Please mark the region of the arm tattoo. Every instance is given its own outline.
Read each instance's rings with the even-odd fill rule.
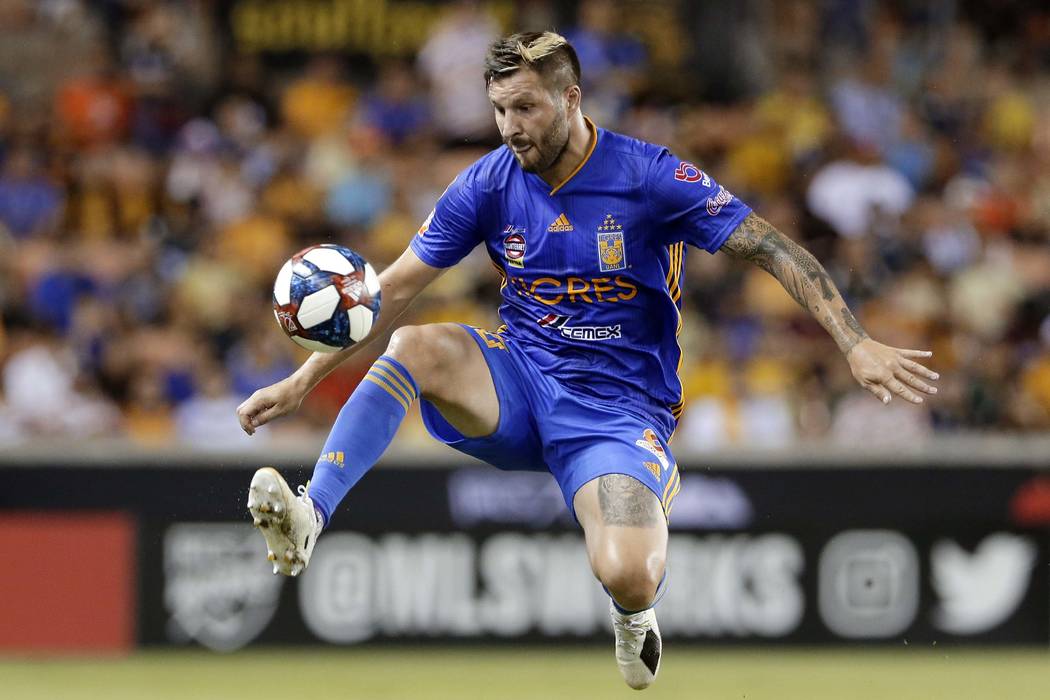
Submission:
[[[841,317],[844,321],[858,336],[862,338],[867,336],[866,332],[862,328],[857,320],[847,307],[843,306],[840,310]]]
[[[751,212],[726,241],[721,250],[734,257],[754,262],[779,280],[789,294],[804,308],[811,312],[830,334],[844,353],[868,336],[845,304],[826,270],[808,251],[780,232],[762,218]],[[837,306],[837,313],[832,312]]]
[[[660,525],[663,517],[656,496],[637,479],[623,474],[609,474],[599,477],[598,489],[599,503],[602,519],[606,525],[637,527],[650,527]]]

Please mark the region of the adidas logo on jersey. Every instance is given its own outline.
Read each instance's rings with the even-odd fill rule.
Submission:
[[[555,221],[548,226],[547,232],[570,232],[574,230],[573,226],[569,221],[564,213],[561,213]]]

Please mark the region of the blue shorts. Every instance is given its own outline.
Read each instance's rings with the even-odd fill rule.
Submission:
[[[433,404],[423,400],[420,405],[423,421],[432,437],[458,450],[504,470],[549,471],[558,482],[567,506],[575,518],[573,499],[579,488],[601,475],[617,473],[632,476],[653,491],[661,502],[666,516],[681,485],[677,466],[666,441],[667,436],[660,435],[654,423],[644,417],[627,412],[621,407],[598,405],[592,398],[573,393],[542,373],[511,338],[463,325],[478,344],[488,364],[499,402],[499,422],[495,433],[479,438],[466,437],[448,423]]]

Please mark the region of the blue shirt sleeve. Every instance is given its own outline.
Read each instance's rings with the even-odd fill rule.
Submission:
[[[477,203],[475,195],[475,169],[471,167],[460,173],[439,198],[434,209],[424,222],[410,243],[410,247],[423,262],[434,267],[445,268],[456,265],[482,241],[477,218]]]
[[[647,180],[649,214],[654,222],[653,230],[661,246],[683,241],[712,253],[718,250],[752,209],[694,165],[675,157],[664,148],[650,164]]]

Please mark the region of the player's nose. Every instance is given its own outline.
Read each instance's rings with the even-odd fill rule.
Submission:
[[[514,118],[508,116],[503,122],[501,132],[502,137],[505,142],[508,142],[513,139],[524,135],[520,121]]]

